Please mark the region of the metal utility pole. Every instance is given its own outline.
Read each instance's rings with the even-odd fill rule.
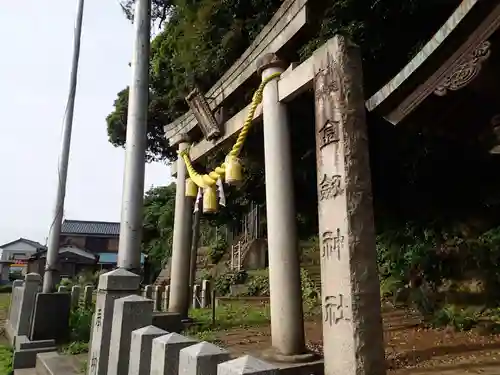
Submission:
[[[56,272],[61,228],[63,216],[69,158],[75,98],[77,82],[78,65],[80,52],[80,46],[84,4],[84,0],[78,0],[76,21],[75,25],[73,47],[73,54],[70,81],[70,88],[64,116],[63,129],[58,168],[58,185],[53,218],[49,231],[48,247],[45,270],[43,281],[43,292],[47,293],[52,291],[54,287],[55,277],[54,273]]]
[[[118,267],[139,273],[140,267],[140,257],[142,234],[145,167],[145,153],[147,140],[146,136],[149,87],[148,89],[150,44],[151,0],[136,0],[134,19],[135,38],[133,47],[132,68],[132,81],[130,87],[126,139],[126,153],[123,188],[118,260]]]

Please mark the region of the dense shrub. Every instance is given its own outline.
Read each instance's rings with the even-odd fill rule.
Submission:
[[[236,272],[228,272],[219,276],[215,279],[215,283],[214,287],[217,295],[220,296],[226,296],[230,291],[230,287],[233,285],[237,285],[245,283],[248,277],[247,271],[243,270]]]

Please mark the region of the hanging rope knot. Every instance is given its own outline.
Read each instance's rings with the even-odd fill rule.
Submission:
[[[237,157],[240,153],[249,130],[252,124],[256,108],[262,101],[264,88],[267,83],[276,78],[280,77],[281,73],[277,72],[264,78],[258,88],[254,93],[248,114],[236,141],[228,155],[231,157]],[[196,185],[201,188],[206,188],[211,187],[216,184],[218,180],[224,177],[226,170],[226,164],[223,163],[208,174],[200,175],[194,168],[189,157],[189,147],[178,152],[179,157],[182,157],[185,163],[189,176]]]

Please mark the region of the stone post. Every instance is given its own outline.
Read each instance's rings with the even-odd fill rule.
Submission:
[[[182,318],[187,318],[189,306],[189,295],[190,289],[189,285],[190,269],[190,260],[192,233],[192,213],[193,199],[185,196],[185,182],[187,175],[185,164],[182,158],[179,157],[177,161],[176,195],[174,225],[173,242],[171,264],[170,298],[169,305],[169,312],[179,313]],[[185,150],[188,146],[187,138],[185,136],[179,144],[179,151]]]
[[[151,325],[152,321],[153,305],[153,301],[137,295],[131,295],[115,300],[114,313],[111,334],[111,342],[107,375],[121,375],[129,373],[131,342],[131,337],[132,331]]]
[[[152,285],[146,285],[144,289],[144,297],[150,299],[152,299],[153,287]]]
[[[325,358],[325,375],[343,374],[348,375],[382,375],[386,373],[385,365],[383,331],[381,315],[379,283],[376,259],[375,237],[365,108],[362,85],[363,81],[360,49],[344,37],[337,36],[330,42],[323,59],[316,64],[314,86],[316,102],[316,149],[318,174],[318,201],[321,259],[323,338]]]
[[[219,364],[217,371],[217,375],[278,375],[279,371],[279,368],[273,365],[253,357],[246,355],[245,356],[238,358]]]
[[[221,363],[230,360],[230,353],[226,350],[207,342],[202,342],[195,345],[190,346],[180,350],[179,359],[179,375],[217,375],[217,366]]]
[[[195,340],[176,333],[170,333],[168,334],[154,339],[152,344],[151,363],[151,375],[179,375],[179,353],[181,349],[188,347],[197,343]]]
[[[200,286],[196,284],[196,285],[193,286],[192,305],[192,308],[196,309],[200,308]]]
[[[68,293],[70,292],[68,287],[61,285],[60,287],[59,285],[57,292],[60,293]]]
[[[150,375],[151,364],[152,358],[151,354],[152,350],[152,343],[155,338],[168,334],[167,332],[154,326],[150,325],[132,332],[131,336],[130,353],[130,358],[129,375]]]
[[[97,294],[96,307],[93,322],[92,338],[89,353],[88,370],[87,375],[107,375],[110,345],[111,334],[114,312],[114,303],[116,299],[121,298],[136,293],[139,288],[140,282],[140,277],[133,273],[124,269],[117,269],[100,276],[99,281]]]
[[[296,215],[294,203],[293,178],[289,126],[286,105],[279,102],[278,89],[278,78],[268,83],[264,89],[262,102],[265,162],[265,172],[267,215],[267,226],[269,253],[269,278],[270,294],[272,350],[278,355],[293,356],[305,353],[305,345],[302,298],[298,246],[296,232]],[[274,73],[283,72],[286,65],[273,54],[267,54],[258,59],[258,70],[263,79]]]
[[[153,296],[154,304],[154,311],[159,312],[157,311],[161,311],[162,306],[162,297],[164,292],[164,288],[161,286],[158,285],[154,287],[154,292]]]
[[[81,289],[82,288],[78,285],[74,285],[71,290],[71,305],[72,309],[77,308],[78,308],[79,304]]]
[[[11,306],[8,319],[6,323],[6,333],[10,340],[11,345],[15,345],[15,340],[17,336],[29,336],[30,330],[30,324],[32,317],[36,295],[38,292],[42,280],[40,275],[35,273],[29,273],[25,275],[24,283],[20,286],[13,287]]]
[[[165,289],[163,295],[162,307],[162,311],[167,312],[168,310],[169,304],[170,290],[170,286],[166,284]]]
[[[210,306],[210,284],[209,280],[204,280],[202,281],[201,294],[201,308],[206,308]]]
[[[93,290],[94,290],[93,286],[89,285],[86,285],[84,289],[84,304],[86,307],[90,307],[92,305],[93,297]]]

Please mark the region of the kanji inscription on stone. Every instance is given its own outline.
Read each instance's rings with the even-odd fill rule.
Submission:
[[[338,121],[327,120],[323,126],[319,131],[320,136],[319,137],[319,143],[320,141],[319,148],[321,149],[330,144],[335,142],[339,142],[340,139],[339,134],[339,125]]]
[[[343,294],[339,294],[335,296],[326,296],[323,303],[324,309],[324,321],[330,325],[337,324],[340,320],[350,321],[348,310],[350,308],[346,304],[345,298]]]
[[[102,310],[100,307],[98,310],[97,308],[95,322],[96,327],[100,327],[102,323]]]
[[[98,365],[98,361],[99,361],[97,353],[93,353],[89,366],[90,366],[90,374],[97,374]]]
[[[322,234],[322,257],[329,259],[336,254],[336,258],[340,261],[340,252],[344,244],[344,236],[340,232],[340,228],[337,228],[335,233],[331,231],[327,231]]]
[[[340,175],[333,175],[330,177],[326,174],[324,174],[322,179],[319,184],[319,189],[320,201],[328,200],[334,198],[343,193],[342,183],[342,179]]]

